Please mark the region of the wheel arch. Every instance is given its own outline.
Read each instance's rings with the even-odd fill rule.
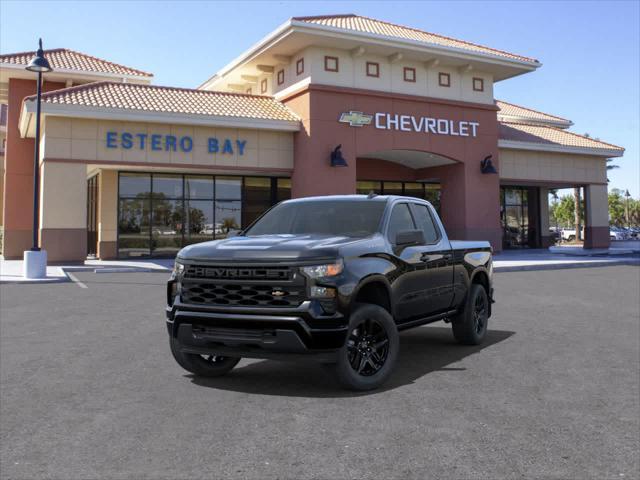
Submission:
[[[351,311],[356,303],[368,303],[380,306],[386,310],[393,317],[394,315],[392,293],[388,280],[383,275],[370,275],[362,280],[352,294],[350,309]]]

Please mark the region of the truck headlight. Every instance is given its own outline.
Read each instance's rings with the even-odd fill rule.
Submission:
[[[184,264],[181,263],[176,260],[174,263],[174,265],[172,273],[174,277],[177,276],[181,275],[184,272],[185,268]]]
[[[314,279],[319,278],[323,278],[336,276],[343,272],[343,262],[341,258],[334,263],[302,267],[301,269],[304,274],[310,278]]]

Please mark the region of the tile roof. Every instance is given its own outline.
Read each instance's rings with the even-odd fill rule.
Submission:
[[[433,45],[456,48],[525,62],[540,63],[535,59],[518,55],[504,51],[424,31],[379,20],[353,14],[317,16],[305,17],[294,17],[292,20],[335,28],[385,36],[405,40],[411,40]]]
[[[49,92],[42,95],[42,101],[46,104],[59,104],[134,110],[152,112],[234,117],[269,120],[292,121],[299,121],[298,117],[283,104],[270,97],[253,95],[137,84],[110,82],[97,82]],[[24,100],[34,100],[36,96],[31,96]]]
[[[510,103],[498,100],[496,100],[496,104],[499,108],[498,116],[511,117],[518,117],[531,120],[542,123],[548,122],[552,124],[566,124],[567,127],[572,125],[571,121],[567,119],[542,112]]]
[[[624,148],[595,139],[574,133],[561,129],[548,126],[532,125],[503,122],[499,122],[499,139],[505,141],[532,143],[551,146],[582,148],[615,151],[619,151],[620,155],[624,152]]]
[[[62,49],[56,49],[44,50],[45,56],[49,61],[54,70],[73,70],[81,72],[95,72],[107,74],[150,77],[153,77],[153,74],[121,65],[69,49]],[[0,64],[8,64],[27,65],[35,54],[35,50],[29,52],[13,53],[0,55]]]

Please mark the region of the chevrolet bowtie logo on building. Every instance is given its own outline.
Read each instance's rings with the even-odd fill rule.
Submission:
[[[361,127],[365,125],[369,125],[372,123],[373,115],[366,114],[362,112],[358,111],[351,111],[347,112],[343,112],[340,117],[339,122],[344,123],[349,123],[350,126],[355,127]]]

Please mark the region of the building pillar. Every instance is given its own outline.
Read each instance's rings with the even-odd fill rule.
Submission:
[[[24,251],[32,248],[33,188],[34,139],[30,138],[21,138],[18,125],[23,99],[27,96],[35,94],[37,89],[36,80],[10,78],[9,82],[4,182],[3,217],[4,227],[2,252],[5,259],[22,259]],[[43,82],[43,92],[64,88],[66,84],[62,83]]]
[[[102,260],[117,258],[117,253],[118,191],[118,172],[114,170],[102,170],[99,175],[98,185],[98,249],[97,256]]]
[[[60,262],[85,261],[87,254],[87,239],[86,222],[87,198],[86,165],[81,163],[57,163],[44,161],[41,165],[41,193],[40,197],[41,225],[40,235],[42,248],[46,250],[49,262]]]
[[[301,130],[294,135],[294,169],[292,173],[292,198],[320,195],[352,194],[356,192],[356,162],[355,129],[345,128],[343,124],[338,123],[333,117],[331,121],[323,119],[322,114],[317,112],[322,109],[315,100],[315,117],[312,122],[311,94],[307,92],[285,101],[286,105],[296,113],[301,119]],[[348,164],[348,167],[330,167],[330,156],[333,149],[338,145],[342,145],[341,152]]]
[[[539,187],[539,213],[540,235],[541,248],[547,248],[554,244],[553,238],[550,231],[549,218],[549,188]]]
[[[608,203],[608,196],[607,185],[588,185],[584,188],[585,204],[585,231],[584,248],[609,248],[610,244],[609,224]]]
[[[441,210],[440,215],[450,239],[465,240],[482,240],[489,241],[495,251],[502,251],[502,230],[500,224],[500,188],[498,175],[492,174],[481,174],[479,164],[470,162],[418,170],[416,178],[439,178],[441,186]]]

